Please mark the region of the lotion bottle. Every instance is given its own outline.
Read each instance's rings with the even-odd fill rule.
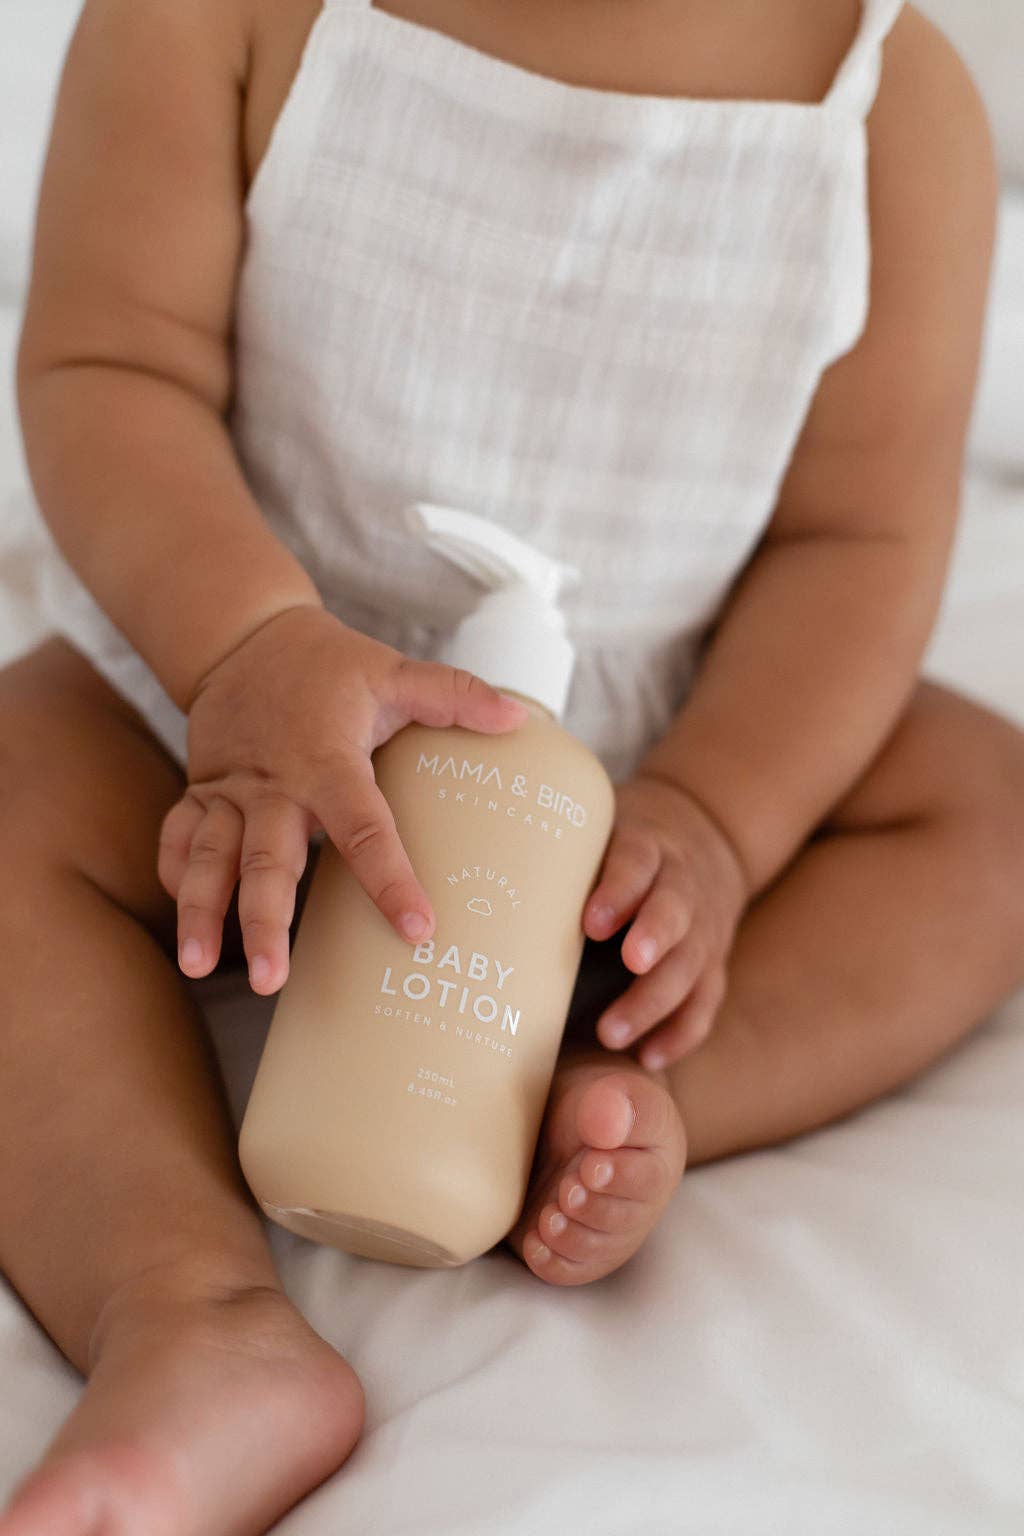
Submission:
[[[437,923],[432,937],[414,947],[395,933],[328,840],[322,846],[294,943],[289,977],[278,1000],[240,1132],[239,1158],[247,1180],[265,1213],[287,1229],[358,1255],[421,1267],[460,1266],[499,1243],[520,1214],[584,941],[581,916],[609,837],[615,804],[611,783],[597,758],[557,723],[566,703],[574,656],[557,603],[563,584],[577,574],[486,521],[465,512],[419,503],[407,510],[414,532],[490,589],[446,643],[437,659],[470,670],[529,705],[527,722],[502,736],[409,724],[376,751],[374,769],[413,865],[433,904]]]

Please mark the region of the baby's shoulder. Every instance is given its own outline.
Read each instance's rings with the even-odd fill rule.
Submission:
[[[919,106],[944,106],[949,115],[964,111],[984,111],[977,88],[963,59],[947,35],[915,5],[908,3],[901,6],[885,45],[883,55],[882,88],[893,103],[903,100],[909,109],[908,97],[920,95]]]
[[[913,201],[918,207],[928,201],[939,220],[944,206],[955,221],[958,205],[965,220],[972,206],[988,207],[994,199],[997,176],[993,136],[982,97],[964,61],[946,35],[914,5],[903,5],[884,47],[879,87],[868,123],[873,178],[879,197],[891,187],[895,197],[901,187],[914,186]]]
[[[282,41],[294,37],[304,38],[309,32],[318,14],[323,8],[324,0],[207,0],[207,3],[226,4],[235,9],[255,45],[279,47]]]

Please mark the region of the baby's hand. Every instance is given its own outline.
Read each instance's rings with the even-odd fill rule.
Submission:
[[[253,989],[265,994],[277,991],[287,978],[289,926],[311,835],[322,827],[380,910],[402,936],[413,942],[431,933],[435,916],[396,830],[394,818],[375,781],[370,753],[410,721],[494,733],[522,724],[527,710],[469,673],[444,665],[417,661],[344,625],[321,607],[311,604],[288,609],[267,622],[206,675],[192,700],[188,718],[188,789],[163,820],[158,867],[161,883],[178,904],[178,963],[189,977],[206,976],[218,962],[225,914],[237,881],[240,925]]]
[[[742,867],[726,836],[691,797],[668,781],[639,774],[616,787],[616,819],[599,880],[584,913],[584,930],[593,940],[607,939],[632,919],[622,944],[622,960],[638,977],[602,1015],[597,1026],[601,1044],[612,1049],[626,1047],[661,1023],[644,1048],[640,1063],[653,1070],[677,1061],[706,1039],[725,990],[727,958],[747,895]]]

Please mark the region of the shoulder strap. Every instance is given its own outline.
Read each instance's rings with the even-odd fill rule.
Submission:
[[[875,99],[881,74],[882,46],[903,7],[904,0],[862,0],[861,23],[856,37],[834,80],[824,105],[861,118],[866,117]]]

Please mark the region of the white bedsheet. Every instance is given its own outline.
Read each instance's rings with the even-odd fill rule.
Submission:
[[[689,1173],[666,1219],[638,1257],[609,1281],[576,1291],[549,1289],[500,1252],[455,1272],[412,1271],[352,1258],[270,1228],[284,1284],[315,1328],[350,1359],[368,1388],[367,1431],[347,1466],[278,1525],[286,1536],[716,1536],[1021,1536],[1024,1519],[1024,995],[914,1085],[838,1125],[792,1144]],[[1024,721],[1024,462],[1017,481],[973,473],[953,580],[930,657],[930,670]],[[75,1402],[82,1383],[9,1287],[0,1282],[0,1501],[35,1460]],[[0,315],[0,662],[29,644],[40,629],[31,598],[38,550],[8,385],[19,292],[14,281]],[[238,1124],[270,1012],[231,977],[199,985]]]

